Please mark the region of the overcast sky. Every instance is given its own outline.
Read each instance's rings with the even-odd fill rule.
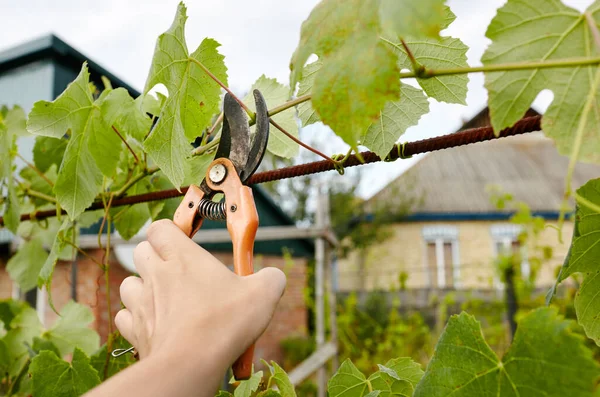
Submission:
[[[0,0],[2,19],[0,26],[0,51],[48,33],[54,33],[81,52],[141,91],[149,69],[156,37],[170,26],[179,0],[152,0],[138,1],[116,0],[19,0]],[[289,76],[289,60],[298,42],[301,23],[306,19],[318,0],[187,0],[188,16],[186,35],[190,52],[206,37],[212,37],[221,43],[229,71],[229,82],[234,91],[244,93],[262,73],[287,84]],[[486,96],[481,75],[472,75],[469,89],[468,106],[442,104],[432,101],[430,114],[422,118],[418,126],[412,127],[401,140],[408,141],[450,133],[485,106]],[[462,39],[470,48],[468,55],[470,64],[476,65],[489,42],[484,36],[486,27],[504,0],[449,0],[448,4],[459,18],[445,33]],[[363,176],[370,181],[362,185],[362,195],[370,196],[412,164],[414,160],[368,166]],[[313,136],[326,143],[325,151],[333,153],[344,148],[340,140],[332,139],[327,127],[318,126],[305,129],[303,139]],[[593,0],[564,0],[566,4],[583,11]],[[546,95],[536,102],[537,109],[544,110],[552,96]]]

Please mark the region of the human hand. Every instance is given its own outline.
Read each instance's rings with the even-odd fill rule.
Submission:
[[[217,380],[236,359],[260,336],[267,326],[285,287],[285,277],[281,271],[275,268],[266,268],[253,275],[245,277],[237,276],[206,251],[191,240],[171,220],[162,220],[153,223],[148,230],[147,240],[139,244],[134,251],[134,262],[140,277],[129,277],[121,284],[121,298],[126,308],[118,312],[114,322],[121,333],[138,351],[142,360],[148,357],[180,355],[183,360],[190,356],[201,357],[214,368]]]

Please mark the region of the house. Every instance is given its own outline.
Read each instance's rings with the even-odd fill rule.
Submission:
[[[509,193],[514,201],[526,204],[533,215],[542,217],[549,224],[556,224],[563,199],[568,158],[559,155],[552,141],[539,132],[506,138],[435,152],[424,156],[409,169],[368,200],[366,205],[374,208],[383,203],[388,205],[411,196],[416,204],[407,215],[402,215],[389,223],[389,238],[360,252],[354,252],[339,263],[339,291],[362,291],[403,289],[423,292],[419,295],[422,303],[427,305],[428,293],[452,290],[498,291],[502,289],[502,281],[495,263],[500,254],[519,253],[522,275],[526,277],[536,273],[535,286],[541,288],[550,286],[556,278],[556,271],[567,255],[574,224],[567,220],[563,227],[563,244],[559,243],[556,230],[548,227],[542,230],[538,238],[538,245],[551,247],[551,258],[545,258],[539,270],[530,263],[531,255],[518,239],[523,227],[509,221],[514,212],[514,207],[499,208],[491,199],[493,194]],[[578,163],[573,178],[573,188],[577,188],[589,180],[600,176],[600,166]],[[490,125],[487,108],[462,127],[469,128]],[[538,114],[530,109],[528,116]]]
[[[55,36],[49,35],[13,48],[0,52],[0,105],[20,105],[28,113],[36,101],[55,99],[77,75],[84,61],[88,62],[92,82],[102,88],[101,76],[107,77],[114,87],[125,87],[134,98],[140,94],[135,89]],[[287,290],[264,338],[257,343],[256,358],[281,360],[279,342],[288,336],[303,336],[307,334],[307,308],[303,296],[307,274],[307,258],[313,256],[314,248],[311,240],[282,240],[278,241],[257,242],[255,246],[255,267],[276,266],[285,270],[288,277]],[[87,257],[80,255],[71,263],[63,262],[56,266],[52,287],[52,297],[58,310],[71,298],[89,306],[96,317],[93,325],[105,341],[112,319],[108,315],[106,287],[102,270]],[[15,238],[7,229],[0,229],[0,298],[19,297],[26,299],[35,307],[44,323],[51,324],[57,316],[48,306],[46,292],[41,290],[19,291],[9,278],[4,267],[11,254],[11,243]],[[253,190],[261,226],[294,226],[294,221],[285,214],[263,189],[254,186]],[[119,286],[122,280],[132,273],[113,250],[110,260],[109,285],[111,307],[113,316],[120,309]],[[211,244],[204,246],[227,265],[233,263],[231,243]],[[26,137],[19,140],[20,155],[31,162],[34,137]],[[102,258],[103,252],[96,248],[89,248],[86,254],[98,260]],[[225,228],[225,224],[206,221],[204,228]],[[92,233],[98,230],[98,224],[82,232]]]

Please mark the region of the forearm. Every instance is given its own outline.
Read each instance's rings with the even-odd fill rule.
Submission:
[[[169,352],[161,356],[157,355],[146,358],[117,374],[84,396],[87,397],[128,396],[163,397],[167,396],[172,397],[213,397],[225,373],[225,369],[220,369],[210,358],[191,356],[189,352],[183,355],[177,355]]]

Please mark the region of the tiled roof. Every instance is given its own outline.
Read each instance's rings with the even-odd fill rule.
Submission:
[[[487,213],[500,212],[491,201],[490,187],[496,185],[502,192],[512,194],[515,200],[524,202],[534,211],[558,211],[563,200],[568,158],[558,154],[552,140],[545,137],[541,131],[520,136],[506,138],[435,152],[427,155],[369,200],[370,204],[393,201],[408,196],[419,197],[419,202],[413,206],[412,212],[423,213]],[[600,176],[600,166],[591,164],[578,163],[573,176],[573,188],[577,188],[589,180]]]

